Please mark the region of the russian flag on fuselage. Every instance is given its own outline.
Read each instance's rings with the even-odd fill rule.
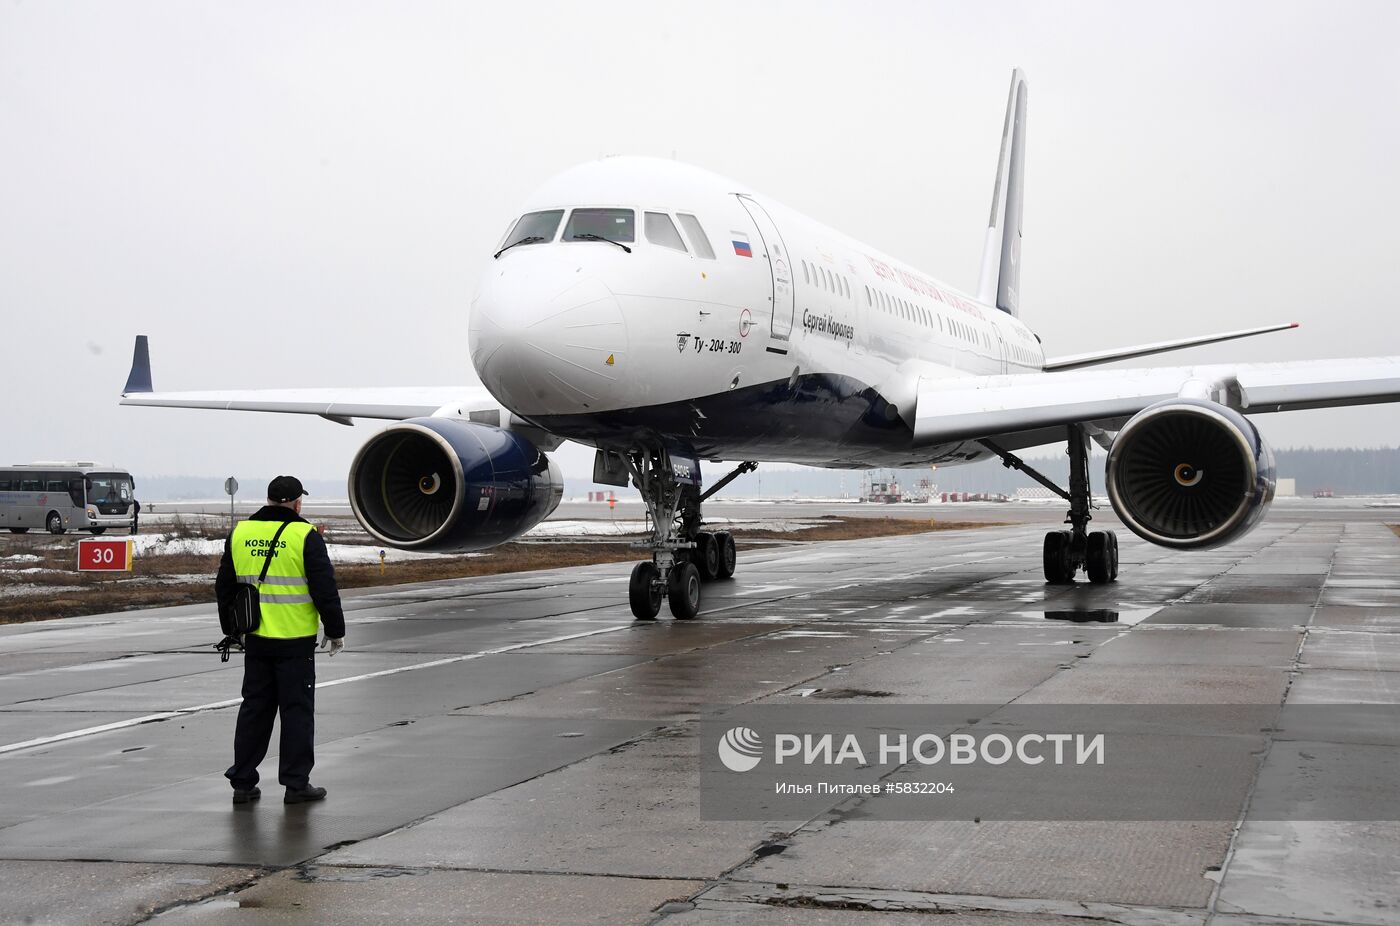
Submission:
[[[731,232],[731,239],[735,254],[744,257],[752,257],[752,251],[749,243],[747,237],[737,232]]]

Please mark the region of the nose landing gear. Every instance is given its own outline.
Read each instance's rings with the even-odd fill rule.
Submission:
[[[745,462],[702,494],[699,489],[698,469],[689,480],[679,478],[668,451],[663,448],[639,448],[622,455],[647,508],[652,537],[636,546],[651,551],[651,560],[636,564],[629,579],[629,604],[636,620],[655,620],[664,596],[675,619],[691,620],[698,614],[702,582],[731,578],[737,560],[734,540],[728,532],[704,532],[700,504],[742,474],[755,470],[757,463]]]

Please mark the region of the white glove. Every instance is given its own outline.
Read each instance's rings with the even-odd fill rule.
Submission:
[[[329,656],[333,657],[344,649],[344,638],[335,638],[325,637],[321,643],[320,648],[325,649],[329,644]]]

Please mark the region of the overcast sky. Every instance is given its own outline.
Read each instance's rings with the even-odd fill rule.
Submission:
[[[580,161],[618,152],[674,157],[729,175],[966,290],[975,282],[1011,67],[1024,67],[1030,83],[1022,314],[1053,355],[1289,320],[1303,329],[1157,359],[1161,363],[1399,354],[1400,80],[1393,62],[1400,4],[846,3],[81,3],[0,1],[0,378],[0,459],[99,458],[147,475],[291,472],[338,479],[373,427],[280,416],[117,407],[135,333],[150,334],[156,389],[475,384],[467,349],[467,307],[492,248],[528,193],[551,175]],[[1274,446],[1400,443],[1400,407],[1258,417]],[[569,474],[587,476],[588,455],[564,454]]]

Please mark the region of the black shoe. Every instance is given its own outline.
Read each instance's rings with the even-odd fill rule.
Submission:
[[[325,799],[327,792],[325,788],[308,785],[301,789],[287,788],[284,797],[284,804],[292,804],[319,801]]]
[[[232,803],[236,805],[248,803],[259,800],[261,795],[260,788],[255,786],[250,789],[234,789],[233,794]]]

